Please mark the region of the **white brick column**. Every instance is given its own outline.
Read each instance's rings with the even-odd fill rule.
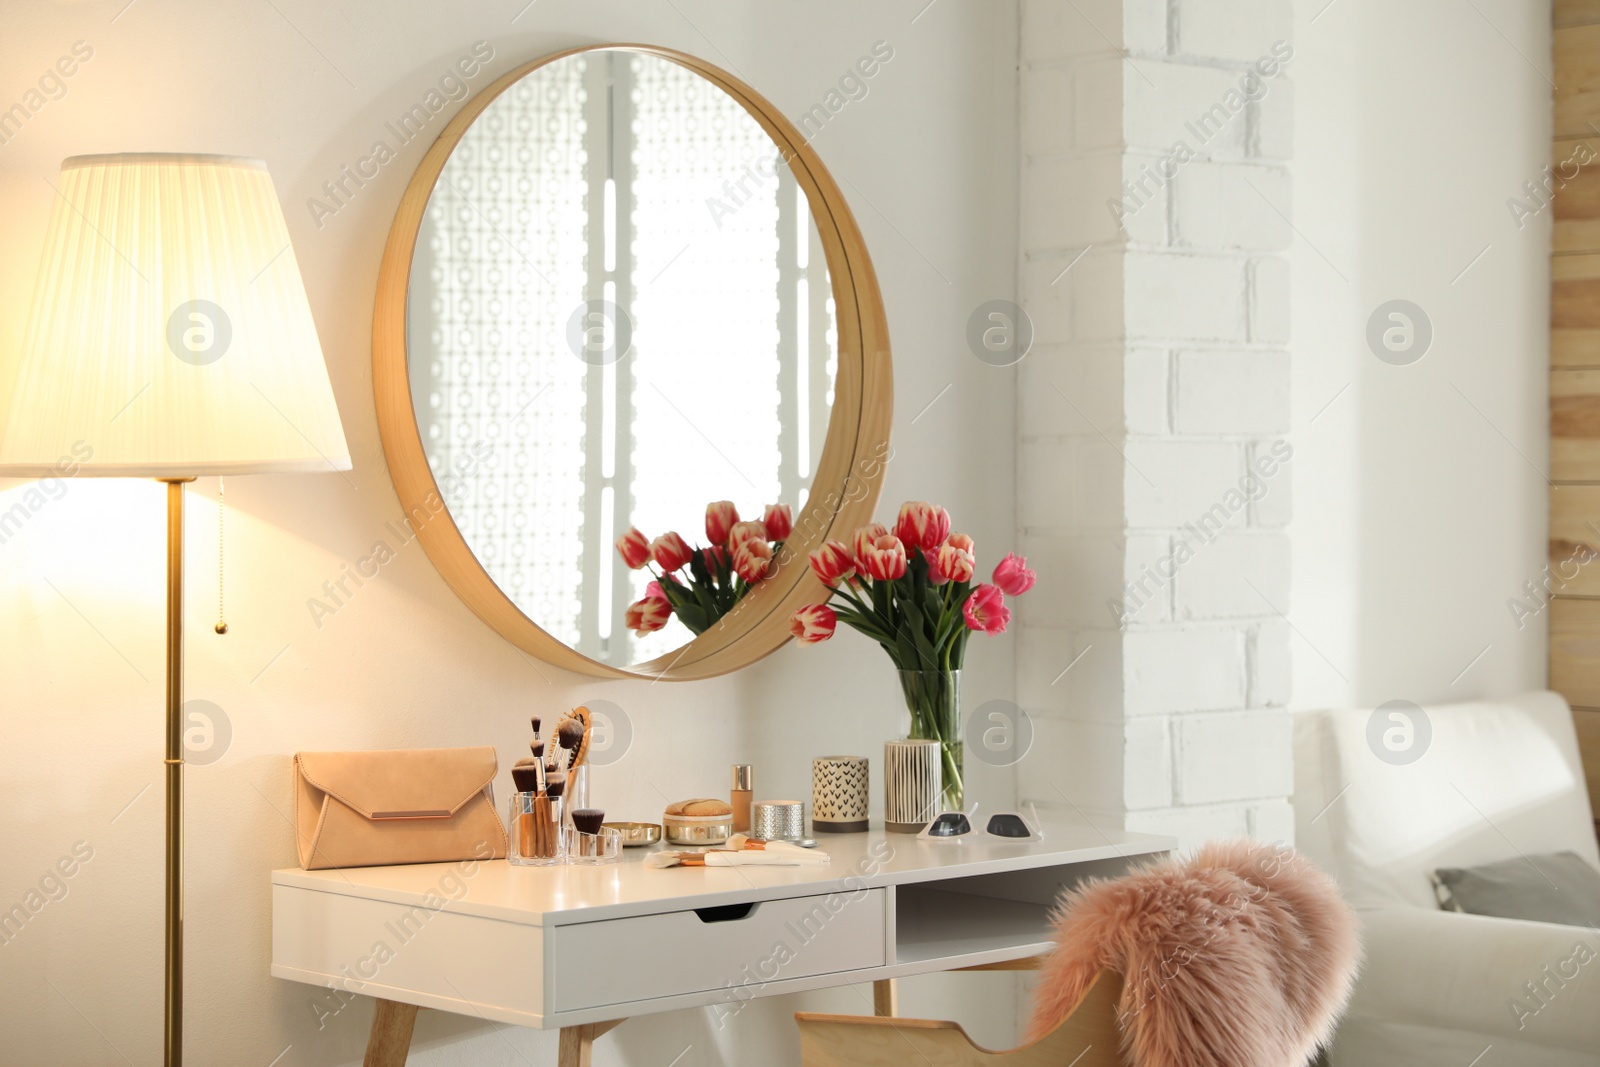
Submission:
[[[1071,5],[1054,0],[1022,0],[1021,302],[1035,324],[1035,346],[1019,366],[1019,526],[1024,551],[1042,563],[1040,591],[1021,601],[1018,695],[1036,725],[1035,747],[1018,769],[1023,802],[1096,825],[1177,833],[1188,844],[1223,834],[1290,840],[1292,776],[1288,700],[1289,473],[1288,282],[1292,69],[1291,0],[1098,0]]]

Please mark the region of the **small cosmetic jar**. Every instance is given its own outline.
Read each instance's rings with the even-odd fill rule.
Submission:
[[[669,804],[664,813],[662,823],[665,841],[670,845],[693,846],[713,846],[725,843],[733,832],[732,808],[728,802],[710,798],[702,798]]]
[[[805,838],[804,813],[804,803],[797,800],[760,801],[754,805],[751,836],[759,840],[777,840],[800,841]]]

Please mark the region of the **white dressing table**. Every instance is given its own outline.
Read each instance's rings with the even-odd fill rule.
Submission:
[[[929,842],[881,831],[821,838],[830,866],[793,868],[646,868],[633,850],[617,866],[530,868],[494,861],[321,871],[273,871],[273,976],[379,998],[365,1065],[395,1067],[405,1062],[418,1006],[543,1029],[561,1028],[560,1067],[587,1065],[593,1040],[627,1017],[717,1004],[730,1014],[752,997],[874,981],[879,1014],[893,1014],[893,978],[963,968],[1012,969],[1049,951],[1048,913],[1061,889],[1086,877],[1119,875],[1134,861],[1156,857],[1175,846],[1173,838],[1047,825],[1041,842],[1008,843],[981,836],[958,842]]]

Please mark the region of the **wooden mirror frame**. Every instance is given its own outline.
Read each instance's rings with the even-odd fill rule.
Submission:
[[[717,676],[742,668],[773,652],[790,638],[789,618],[799,606],[823,601],[828,593],[807,567],[806,555],[829,538],[847,540],[856,528],[871,521],[888,460],[893,401],[891,359],[886,318],[877,279],[862,236],[839,188],[799,130],[768,101],[731,74],[686,53],[648,45],[606,44],[570,49],[534,60],[504,75],[468,101],[426,153],[400,202],[381,262],[374,315],[373,363],[377,418],[389,470],[407,519],[430,559],[459,597],[482,619],[515,646],[550,664],[592,676],[688,680]],[[829,428],[805,504],[797,509],[793,532],[766,578],[718,622],[674,652],[643,663],[620,668],[588,657],[552,636],[520,610],[480,564],[444,504],[425,453],[413,405],[407,359],[407,307],[413,256],[425,210],[442,170],[470,126],[499,95],[535,69],[573,55],[606,50],[658,56],[699,74],[737,100],[763,128],[805,192],[829,270],[836,309],[837,369]]]

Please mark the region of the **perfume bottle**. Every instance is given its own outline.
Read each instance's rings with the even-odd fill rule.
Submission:
[[[748,764],[734,764],[732,768],[730,799],[732,810],[732,828],[735,833],[750,833],[753,798],[753,767]]]

